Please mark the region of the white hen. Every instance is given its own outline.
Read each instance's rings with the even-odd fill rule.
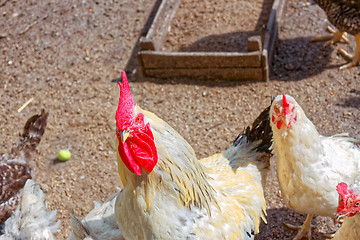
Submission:
[[[19,205],[11,217],[6,220],[4,226],[3,233],[0,237],[0,240],[16,240],[20,239],[39,240],[55,240],[54,233],[59,230],[60,221],[55,222],[56,220],[56,211],[46,211],[47,205],[45,202],[44,194],[38,185],[36,185],[32,179],[28,179],[23,189],[21,200]]]
[[[283,198],[286,205],[290,208],[302,214],[308,214],[306,221],[301,227],[289,226],[300,230],[294,239],[300,239],[303,237],[311,238],[311,221],[314,215],[335,217],[338,200],[338,196],[336,191],[336,187],[339,182],[354,182],[355,178],[359,175],[360,167],[360,141],[349,138],[347,134],[341,134],[328,137],[320,135],[313,124],[306,116],[304,112],[295,100],[291,96],[285,95],[279,95],[274,100],[270,110],[271,126],[273,131],[274,145],[274,149],[277,156],[277,174]]]

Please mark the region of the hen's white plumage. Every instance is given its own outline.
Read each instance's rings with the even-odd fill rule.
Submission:
[[[10,218],[6,220],[3,231],[3,235],[0,236],[0,240],[16,240],[20,239],[39,240],[55,240],[54,233],[59,230],[60,221],[56,221],[56,211],[46,211],[47,204],[45,203],[44,194],[38,185],[37,185],[30,179],[28,179],[23,189],[20,204]]]
[[[308,226],[303,226],[302,236],[298,235],[296,239],[299,239],[310,231],[310,224],[312,215],[317,215],[334,217],[336,213],[338,196],[336,191],[336,187],[339,182],[353,182],[359,173],[360,167],[360,156],[359,141],[352,139],[346,134],[335,135],[330,137],[321,136],[317,131],[314,125],[306,116],[304,112],[298,104],[291,96],[280,95],[275,98],[270,109],[271,125],[273,131],[274,145],[274,149],[277,156],[277,174],[283,198],[286,205],[290,208],[300,213],[309,214],[310,220],[306,222]]]
[[[344,221],[341,227],[336,233],[333,239],[334,240],[359,240],[360,238],[360,213],[359,213],[352,217],[347,217]]]
[[[116,198],[118,193],[111,195],[104,203],[94,202],[95,206],[93,210],[88,213],[85,218],[81,221],[71,215],[71,222],[72,232],[68,240],[100,240],[104,239],[109,240],[124,240],[120,231],[117,225],[114,213],[114,207]]]

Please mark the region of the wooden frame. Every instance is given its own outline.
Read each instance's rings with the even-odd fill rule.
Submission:
[[[150,77],[166,78],[169,77],[192,77],[206,79],[226,79],[249,80],[260,80],[267,81],[269,78],[269,66],[271,63],[274,47],[277,39],[280,20],[286,0],[274,0],[268,21],[263,44],[259,35],[253,36],[248,38],[248,52],[164,52],[160,50],[165,38],[171,22],[180,4],[181,0],[162,0],[151,26],[145,37],[140,38],[140,50],[138,57],[144,75]]]

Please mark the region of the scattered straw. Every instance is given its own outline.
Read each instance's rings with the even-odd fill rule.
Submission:
[[[20,112],[28,105],[35,99],[33,97],[31,98],[20,107],[17,111],[18,112]]]

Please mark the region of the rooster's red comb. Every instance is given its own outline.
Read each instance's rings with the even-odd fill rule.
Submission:
[[[286,98],[285,94],[283,94],[283,107],[289,107],[289,103],[287,99]]]
[[[120,94],[118,106],[116,113],[116,121],[119,128],[121,128],[121,125],[123,125],[127,123],[131,123],[133,118],[133,114],[134,104],[133,98],[131,94],[129,85],[126,74],[123,70],[121,73],[122,77],[122,85],[119,81],[120,93]]]

